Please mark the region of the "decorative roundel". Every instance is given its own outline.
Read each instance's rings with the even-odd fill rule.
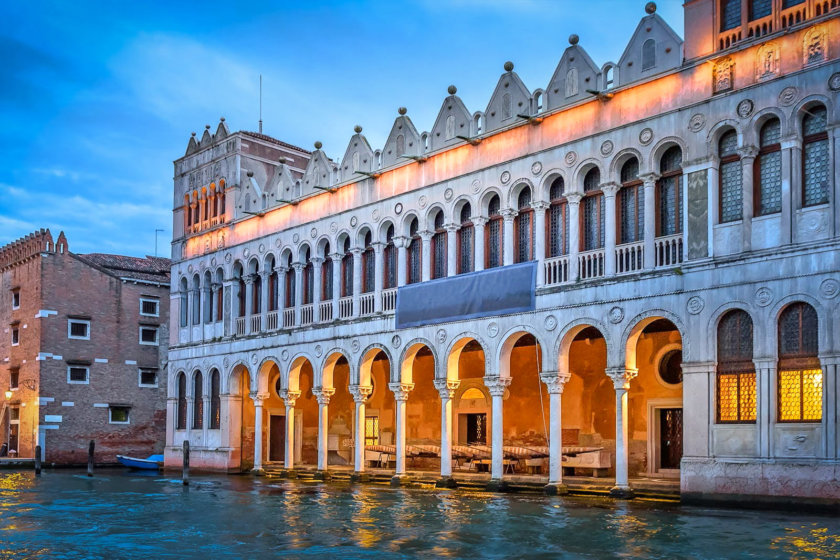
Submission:
[[[705,116],[701,113],[695,113],[689,120],[688,126],[689,130],[695,133],[700,132],[704,128],[706,120]]]
[[[357,225],[358,221],[356,217],[357,216],[352,216],[350,220],[350,225],[351,227],[355,227]]]
[[[797,88],[793,86],[790,86],[785,88],[780,92],[779,97],[779,104],[783,106],[788,106],[793,105],[796,101],[798,97],[799,93]]]
[[[651,143],[654,137],[653,131],[649,128],[645,128],[640,132],[639,136],[639,140],[641,144],[646,146]]]
[[[251,356],[251,363],[255,365],[256,365],[258,361],[258,357],[256,353],[253,353]]]
[[[360,344],[358,340],[359,339],[354,339],[351,343],[351,348],[354,353],[358,353],[360,349]]]
[[[755,296],[755,304],[761,307],[765,307],[769,305],[773,300],[773,292],[769,288],[765,287],[761,287],[756,291]]]
[[[322,349],[321,345],[316,345],[314,349],[314,352],[316,357],[320,357],[322,354]]]
[[[371,215],[374,222],[378,222],[381,218],[381,213],[378,209],[374,209]]]
[[[493,338],[497,336],[499,331],[499,327],[497,323],[493,322],[492,322],[487,325],[487,332],[490,337]]]
[[[281,360],[285,362],[286,360],[287,362],[289,358],[289,354],[288,350],[284,349],[281,353]]]
[[[403,210],[403,204],[401,203],[396,203],[394,208],[395,214],[400,215]]]
[[[316,238],[318,234],[317,229],[313,227],[310,232],[310,237],[314,239],[315,238]]]
[[[446,188],[444,192],[444,198],[446,201],[450,201],[453,197],[454,195],[454,191],[450,188]]]
[[[568,151],[570,152],[567,152],[564,159],[566,164],[569,166],[573,165],[576,161],[577,160],[577,156],[576,152],[572,151]]]
[[[531,166],[531,170],[532,174],[537,175],[542,172],[542,163],[538,161],[539,162],[534,162]]]
[[[337,232],[338,228],[338,226],[336,222],[331,222],[330,227],[329,225],[330,232],[334,234]]]
[[[480,180],[479,179],[475,179],[472,183],[471,188],[472,186],[472,191],[474,194],[479,192],[481,188],[482,184]]]
[[[509,171],[503,171],[500,177],[500,180],[502,184],[506,184],[510,181],[511,177],[511,175]]]
[[[548,331],[552,331],[558,326],[558,322],[556,317],[552,315],[548,315],[544,321],[544,328]]]
[[[439,329],[436,334],[436,340],[439,344],[443,344],[446,342],[447,338],[447,334],[445,330],[443,329]]]
[[[258,248],[258,249],[260,253],[264,253],[266,249],[265,245],[262,243],[261,242]]]
[[[277,237],[274,242],[275,246],[275,247],[279,248],[282,246],[282,242],[281,238]]]
[[[211,259],[211,266],[215,267],[217,263],[217,261],[215,257],[214,257],[212,258]]]
[[[206,267],[206,263],[204,261],[200,261],[198,266],[199,270],[203,271]]]
[[[300,240],[300,235],[297,233],[296,232],[293,236],[293,243],[297,244]]]
[[[692,296],[687,302],[687,310],[690,314],[695,315],[699,314],[704,308],[705,304],[704,300],[698,296]]]
[[[753,112],[754,108],[754,104],[752,100],[748,99],[743,99],[738,105],[736,110],[739,117],[744,118],[748,118]]]
[[[192,264],[189,264],[187,268],[187,270],[190,274],[192,272],[194,268]]]
[[[828,86],[831,90],[836,91],[840,90],[840,72],[835,72],[837,73],[832,74],[828,82]]]
[[[250,254],[251,254],[250,249],[246,248],[243,251],[243,257],[247,258]]]
[[[837,296],[840,291],[840,283],[837,279],[830,278],[823,281],[820,286],[820,292],[822,296],[828,299],[831,299]]]
[[[399,335],[394,335],[391,341],[392,345],[395,349],[400,347],[401,343],[402,343],[401,338]]]
[[[614,145],[612,141],[606,140],[601,144],[600,151],[603,156],[608,156],[614,150]]]
[[[428,197],[425,195],[421,195],[418,200],[418,204],[421,209],[425,208],[427,206],[428,202]]]
[[[224,258],[224,259],[226,263],[230,263],[232,260],[232,255],[231,253],[227,253]]]
[[[624,311],[620,306],[615,306],[610,309],[609,314],[609,321],[614,324],[618,324],[623,320],[624,316]]]
[[[229,366],[230,362],[229,363],[229,359],[226,355],[223,359],[223,365],[226,370]]]

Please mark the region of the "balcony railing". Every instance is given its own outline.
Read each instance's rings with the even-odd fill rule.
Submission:
[[[243,336],[246,331],[246,317],[236,317],[234,323],[234,330],[235,330],[234,334],[237,336]]]
[[[600,277],[604,275],[604,248],[579,253],[579,276],[582,280]]]
[[[654,242],[655,250],[655,266],[660,267],[675,266],[683,262],[683,237],[681,233],[674,235],[656,238]]]
[[[616,247],[616,273],[621,274],[639,271],[643,268],[643,242],[630,243],[623,244]]]
[[[339,302],[339,319],[343,319],[348,318],[352,316],[353,308],[353,300],[352,296],[348,296],[340,299]]]
[[[364,316],[365,315],[370,315],[374,313],[375,305],[375,292],[368,292],[360,295],[360,314]]]
[[[301,307],[301,325],[311,325],[314,321],[314,304],[308,304]]]
[[[295,322],[295,311],[293,307],[283,309],[283,328],[289,328],[294,326]]]
[[[250,333],[256,333],[261,332],[262,328],[262,316],[259,314],[255,314],[250,317]]]
[[[319,302],[319,314],[320,322],[328,322],[333,320],[333,301],[331,300]]]
[[[279,311],[275,310],[276,311],[269,311],[267,315],[267,324],[266,326],[268,331],[273,331],[279,329]]]
[[[395,310],[396,304],[397,289],[395,288],[387,289],[382,291],[382,312],[391,312]]]
[[[567,255],[549,258],[544,261],[544,285],[555,285],[568,282],[569,274],[569,259]]]

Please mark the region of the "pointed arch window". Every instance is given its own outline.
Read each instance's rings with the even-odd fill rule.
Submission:
[[[200,222],[200,207],[198,197],[198,192],[194,190],[192,197],[192,202],[191,206],[192,214],[192,222],[193,226],[197,226]]]
[[[548,240],[550,257],[557,257],[568,253],[568,233],[569,229],[568,214],[568,206],[564,191],[564,181],[562,177],[558,177],[553,181],[549,190],[550,204],[549,211],[549,238]]]
[[[818,356],[818,319],[816,311],[812,306],[802,302],[797,302],[786,307],[779,316],[778,333],[779,361],[778,366],[778,422],[820,422],[822,418],[823,388],[823,375]]]
[[[533,259],[533,210],[531,207],[531,189],[525,186],[519,194],[517,200],[517,206],[518,212],[515,218],[514,228],[516,245],[515,249],[516,261],[518,263],[529,261]]]
[[[633,157],[623,164],[620,174],[621,186],[618,196],[619,219],[618,224],[618,237],[619,243],[634,243],[642,240],[644,231],[644,192],[643,183],[639,178],[639,163],[637,158]]]
[[[341,297],[348,297],[353,295],[353,255],[350,249],[350,242],[349,237],[344,240],[342,263],[341,261],[342,271],[342,276]]]
[[[217,197],[218,211],[219,221],[224,223],[225,212],[226,214],[225,201],[225,181],[221,179],[218,189],[219,189],[219,193]]]
[[[333,261],[330,255],[330,245],[328,241],[324,247],[324,259],[321,265],[321,284],[322,290],[321,297],[322,301],[327,301],[333,299]]]
[[[470,272],[474,271],[473,262],[474,227],[471,219],[471,205],[465,202],[460,211],[460,227],[458,233],[458,274]]]
[[[368,230],[364,238],[364,249],[362,255],[362,293],[374,292],[375,278],[375,253],[372,244],[372,233]]]
[[[829,148],[827,130],[827,112],[825,106],[819,105],[808,110],[803,117],[802,121],[803,139],[803,197],[802,202],[803,206],[809,206],[827,203],[829,199]]]
[[[720,318],[717,333],[717,423],[756,423],[756,375],[753,360],[753,325],[750,315],[745,311],[737,309],[728,312]]]
[[[251,314],[258,314],[261,312],[262,290],[262,278],[257,268],[251,275],[252,280],[251,301]]]
[[[203,388],[203,377],[201,372],[197,371],[194,376],[193,399],[193,416],[192,429],[199,429],[203,428],[203,413],[204,409]]]
[[[310,249],[307,247],[305,251],[302,274],[303,288],[303,305],[308,305],[313,303],[314,293],[314,267],[311,258]]]
[[[247,305],[246,298],[246,286],[244,276],[244,271],[240,271],[236,279],[238,288],[237,301],[237,317],[245,317]]]
[[[444,214],[442,210],[436,214],[434,221],[434,233],[431,241],[432,263],[432,278],[435,279],[446,277],[447,271],[447,232],[444,227]]]
[[[220,429],[220,372],[216,369],[212,369],[211,374],[210,412],[210,429]]]
[[[407,250],[407,283],[410,284],[420,282],[422,278],[421,274],[422,254],[422,241],[418,231],[419,224],[418,220],[415,216],[411,222],[409,228],[409,244]]]
[[[604,221],[605,201],[600,186],[600,169],[594,167],[585,174],[583,187],[584,197],[581,205],[583,210],[582,223],[583,234],[582,238],[584,251],[598,249],[604,247],[605,236]]]
[[[760,131],[760,150],[755,164],[757,168],[754,174],[757,183],[754,190],[755,214],[759,216],[781,212],[781,184],[782,172],[780,136],[781,138],[781,127],[779,119],[771,118],[762,127]]]
[[[742,216],[742,170],[738,150],[737,133],[733,130],[729,130],[720,137],[719,144],[719,151],[720,163],[719,176],[720,194],[719,198],[720,222],[725,223],[740,220]]]
[[[186,391],[187,385],[186,380],[186,376],[183,372],[178,375],[177,388],[178,392],[177,397],[178,406],[177,411],[176,430],[184,430],[187,426],[187,404]]]
[[[502,237],[503,231],[503,220],[500,211],[500,200],[498,195],[493,195],[488,204],[488,214],[489,220],[485,229],[485,268],[494,268],[502,265],[503,253],[503,241]]]
[[[642,50],[642,70],[648,70],[656,66],[656,41],[653,39],[648,39],[643,43]]]
[[[397,287],[397,250],[393,240],[395,231],[391,223],[386,232],[386,244],[384,250],[384,273],[383,283],[384,289],[389,289]]]
[[[682,173],[682,151],[678,146],[674,146],[665,151],[660,160],[660,178],[657,184],[656,194],[657,222],[657,236],[665,236],[679,234],[683,229]]]

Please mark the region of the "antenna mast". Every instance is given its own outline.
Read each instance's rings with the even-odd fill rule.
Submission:
[[[262,120],[262,76],[260,73],[259,86],[259,132],[261,135],[263,131]]]

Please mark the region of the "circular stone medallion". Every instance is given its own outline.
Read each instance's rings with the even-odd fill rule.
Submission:
[[[510,181],[511,177],[511,175],[509,171],[503,171],[500,177],[500,180],[502,184],[506,184]]]
[[[498,323],[492,322],[487,325],[487,331],[488,335],[492,338],[498,335],[499,329]]]
[[[570,151],[568,152],[567,152],[564,159],[565,163],[569,166],[573,165],[577,159],[577,155],[575,151]]]
[[[840,90],[840,71],[831,75],[828,82],[828,86],[831,90],[836,91]]]
[[[378,209],[374,209],[372,212],[371,216],[374,222],[378,222],[381,218],[381,213]]]
[[[755,304],[761,307],[765,307],[769,305],[773,300],[773,292],[769,288],[765,287],[761,287],[756,291],[755,296]]]
[[[479,192],[481,188],[482,183],[479,179],[475,179],[472,183],[471,188],[472,186],[472,191],[474,194]]]
[[[607,156],[613,152],[614,146],[613,141],[607,140],[601,144],[600,151],[603,156]]]
[[[356,226],[358,221],[356,217],[357,216],[352,216],[350,220],[350,225],[351,227],[355,227]]]
[[[703,309],[705,305],[704,301],[701,297],[697,296],[692,296],[687,302],[687,309],[690,314],[695,315],[699,314]]]
[[[696,113],[690,118],[688,126],[689,130],[696,133],[700,131],[704,128],[705,124],[705,116],[701,113]]]
[[[425,208],[427,206],[428,202],[428,197],[425,195],[421,195],[418,200],[418,204],[421,209]]]
[[[609,314],[609,319],[611,323],[616,324],[620,323],[624,317],[624,311],[620,306],[615,306],[610,309]]]
[[[779,104],[783,106],[789,106],[793,105],[796,101],[798,97],[799,93],[797,88],[793,86],[790,86],[785,88],[780,92],[779,97]]]
[[[639,140],[641,144],[646,146],[651,143],[654,137],[653,131],[649,128],[645,128],[640,132],[639,136]]]
[[[540,162],[534,162],[531,166],[531,170],[532,174],[537,175],[542,171],[542,163]]]
[[[293,236],[293,243],[297,244],[300,240],[300,235],[297,233],[296,232]]]
[[[444,198],[446,201],[450,201],[453,197],[454,195],[454,191],[450,188],[446,188],[444,192]]]
[[[391,342],[393,347],[395,348],[399,348],[401,344],[401,337],[398,335],[394,335]]]
[[[840,291],[840,282],[835,279],[830,278],[823,281],[820,285],[820,292],[822,296],[828,299],[831,299],[837,296]]]
[[[548,315],[544,321],[544,328],[548,331],[553,331],[557,327],[558,323],[557,318],[553,315]]]
[[[313,227],[310,232],[310,237],[314,239],[315,238],[317,237],[317,229]]]
[[[736,110],[739,117],[743,118],[747,118],[753,113],[754,105],[753,101],[749,99],[743,99],[738,105]]]
[[[403,210],[403,206],[402,203],[396,203],[394,209],[394,210],[397,215],[400,215]]]
[[[443,344],[445,343],[447,338],[447,334],[445,330],[443,329],[439,329],[436,334],[436,339],[438,343],[439,344]]]

